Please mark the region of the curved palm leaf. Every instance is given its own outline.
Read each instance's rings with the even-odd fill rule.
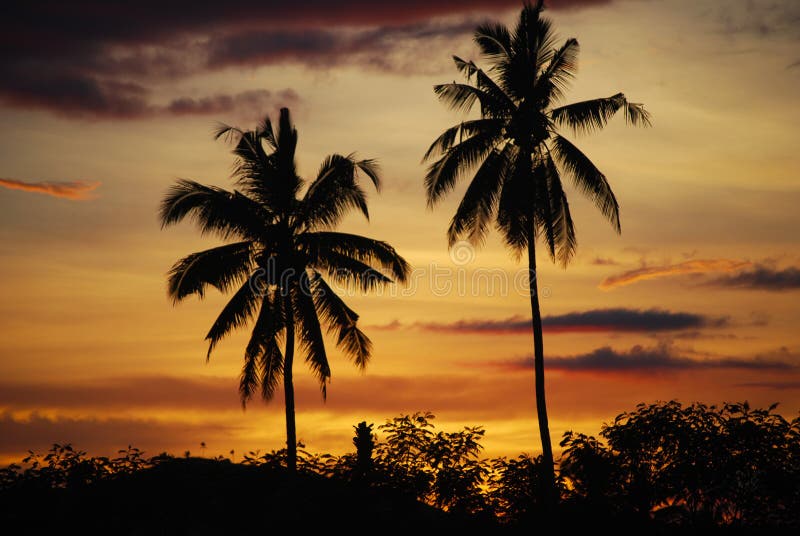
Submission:
[[[488,129],[470,137],[451,147],[441,158],[430,165],[425,178],[425,184],[429,206],[433,206],[443,195],[452,190],[459,178],[484,159],[501,140],[502,129]]]
[[[302,222],[307,228],[328,227],[335,226],[349,209],[357,209],[369,220],[369,215],[365,193],[357,183],[358,172],[362,171],[370,178],[378,190],[380,186],[379,168],[374,160],[356,160],[353,155],[343,156],[335,154],[325,158],[316,178],[309,187],[303,199]]]
[[[621,233],[619,214],[619,204],[605,176],[591,161],[587,156],[568,140],[560,135],[555,135],[552,140],[552,151],[561,165],[571,176],[575,185],[592,201],[612,225],[616,232]]]
[[[305,354],[305,360],[320,383],[323,398],[326,398],[327,390],[327,383],[331,375],[321,327],[315,303],[312,296],[313,288],[307,273],[302,272],[297,283],[292,290],[292,300],[295,316],[298,323],[298,337]]]
[[[411,267],[396,251],[392,246],[385,242],[372,239],[358,235],[329,231],[303,233],[298,236],[298,243],[310,260],[309,264],[313,266],[317,264],[327,265],[327,258],[332,255],[337,256],[343,256],[368,265],[375,265],[381,269],[386,271],[397,281],[406,282]]]
[[[252,283],[254,276],[247,280],[233,296],[223,309],[206,336],[205,340],[209,341],[209,346],[207,354],[207,362],[210,358],[213,350],[220,340],[232,331],[247,324],[254,314],[258,305],[262,300]]]
[[[629,103],[622,92],[609,97],[578,102],[555,108],[551,112],[551,118],[556,124],[570,127],[576,134],[589,133],[602,129],[616,112],[622,108],[625,112],[626,122],[634,126],[651,126],[651,120],[650,115],[641,104]]]
[[[221,291],[225,292],[249,274],[252,268],[252,256],[253,244],[249,240],[230,244],[191,254],[178,261],[170,270],[168,274],[168,295],[177,302],[192,294],[196,294],[202,298],[207,285],[211,285]]]
[[[472,243],[478,244],[483,241],[487,228],[495,214],[501,191],[506,175],[510,169],[512,154],[514,150],[512,144],[508,144],[501,149],[494,149],[482,163],[468,187],[448,229],[448,241],[451,248],[465,233]]]
[[[333,291],[318,272],[312,272],[309,277],[315,305],[323,322],[327,325],[328,331],[335,335],[338,347],[361,369],[365,368],[371,355],[372,344],[368,337],[357,327],[358,315],[344,303],[342,299]]]
[[[285,327],[282,306],[278,290],[270,289],[260,299],[261,307],[245,351],[244,364],[240,378],[240,384],[239,388],[243,406],[250,399],[260,385],[262,396],[265,400],[269,400],[273,395],[281,376],[283,363],[283,355],[279,347],[279,340],[280,334]]]
[[[160,206],[160,218],[162,228],[178,223],[188,217],[193,219],[203,234],[212,233],[225,239],[235,236],[246,239],[257,239],[264,231],[264,222],[270,219],[268,211],[246,196],[236,191],[231,192],[217,187],[203,185],[191,180],[180,179],[167,192]]]

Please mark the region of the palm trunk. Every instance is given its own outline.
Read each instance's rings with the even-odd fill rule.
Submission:
[[[287,295],[285,300],[287,320],[286,325],[286,341],[283,372],[285,404],[287,447],[287,469],[292,473],[296,473],[297,457],[297,449],[295,415],[295,406],[292,373],[295,340],[294,339],[294,321],[292,310],[291,298]]]
[[[534,349],[534,370],[536,405],[539,429],[542,448],[542,464],[543,492],[545,501],[551,504],[556,502],[554,464],[546,406],[542,324],[540,309],[536,269],[535,246],[535,236],[531,233],[528,246],[529,276],[529,287],[532,315],[532,322]]]

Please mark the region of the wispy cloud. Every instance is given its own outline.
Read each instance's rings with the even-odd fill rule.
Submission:
[[[725,317],[710,317],[698,314],[657,309],[644,310],[621,308],[609,308],[567,313],[560,315],[551,315],[543,318],[543,329],[549,334],[599,332],[656,332],[704,328],[717,328],[729,325],[729,320]],[[417,323],[411,326],[427,331],[445,333],[462,333],[495,335],[523,333],[528,334],[531,329],[531,318],[520,316],[513,316],[505,319],[495,320],[460,320],[448,323]],[[396,329],[400,327],[398,322],[386,327]]]
[[[778,269],[763,265],[756,265],[753,269],[719,277],[707,282],[712,286],[740,289],[779,291],[800,289],[800,269],[793,267]]]
[[[590,261],[590,264],[598,266],[612,266],[617,265],[620,263],[613,258],[607,257],[596,257]]]
[[[33,182],[4,178],[0,178],[0,186],[7,189],[38,193],[71,200],[86,200],[94,197],[93,191],[102,184],[98,181],[89,182],[85,181],[43,181]]]
[[[600,283],[599,288],[605,290],[610,290],[617,287],[629,285],[640,281],[689,274],[695,274],[713,272],[732,272],[750,266],[751,262],[726,259],[706,259],[702,260],[691,260],[679,263],[654,266],[645,266],[608,277]]]
[[[761,371],[782,371],[798,369],[797,365],[786,360],[760,356],[749,359],[734,357],[721,357],[701,359],[694,359],[681,355],[671,344],[665,343],[654,347],[634,346],[627,351],[619,351],[607,346],[601,347],[587,353],[572,356],[552,357],[547,358],[547,367],[552,370],[581,371],[604,373],[641,373],[712,369],[731,369]],[[533,357],[524,358],[486,365],[509,370],[527,370],[533,368]]]

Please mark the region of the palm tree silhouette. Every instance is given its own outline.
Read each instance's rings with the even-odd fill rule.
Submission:
[[[437,85],[434,89],[439,98],[453,109],[468,112],[476,102],[480,104],[480,118],[464,121],[448,129],[434,141],[422,161],[436,160],[428,167],[425,182],[429,207],[433,206],[452,190],[457,181],[475,169],[470,183],[448,229],[449,245],[465,237],[477,245],[483,241],[489,225],[493,220],[509,247],[520,257],[527,248],[532,316],[536,402],[543,457],[544,477],[552,488],[554,480],[553,456],[546,409],[542,329],[536,272],[535,246],[537,237],[543,241],[552,259],[566,266],[576,249],[576,237],[561,177],[567,174],[578,189],[590,198],[616,230],[620,231],[618,203],[606,178],[584,153],[559,133],[558,127],[570,127],[576,134],[600,130],[617,111],[624,110],[627,123],[649,126],[649,115],[640,104],[629,103],[621,92],[610,97],[557,106],[575,72],[579,45],[575,39],[569,39],[558,48],[550,20],[541,16],[543,6],[540,0],[534,5],[526,3],[513,30],[501,24],[484,24],[475,29],[474,40],[491,69],[484,71],[473,62],[454,57],[455,65],[468,82]]]
[[[264,399],[270,400],[283,376],[287,441],[287,468],[296,471],[295,402],[292,375],[296,338],[308,365],[320,383],[324,398],[331,373],[323,337],[323,325],[335,339],[338,347],[362,370],[371,356],[372,342],[357,326],[358,315],[330,287],[323,274],[336,283],[365,292],[395,280],[406,281],[410,266],[388,243],[364,237],[331,231],[347,212],[354,209],[369,217],[365,192],[357,183],[361,172],[379,189],[379,171],[375,161],[334,154],[325,158],[314,180],[307,184],[297,173],[295,163],[297,132],[291,122],[288,108],[280,111],[279,127],[275,131],[268,117],[252,132],[221,124],[215,138],[225,137],[235,142],[234,180],[239,189],[231,191],[182,179],[167,191],[159,210],[162,228],[191,217],[202,232],[237,241],[186,256],[174,264],[168,275],[168,293],[175,303],[193,294],[202,298],[209,285],[224,293],[236,289],[205,338],[209,343],[207,360],[217,343],[232,331],[254,322],[251,336],[246,348],[239,387],[243,406],[259,388]]]

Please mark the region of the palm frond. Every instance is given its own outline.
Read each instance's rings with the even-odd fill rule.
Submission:
[[[528,246],[533,229],[533,219],[535,200],[534,184],[531,176],[532,172],[530,154],[520,149],[510,164],[498,202],[496,225],[506,243],[517,256]]]
[[[188,255],[174,264],[168,273],[168,295],[177,302],[192,294],[197,294],[201,299],[204,295],[206,286],[210,285],[224,292],[243,280],[251,272],[253,261],[253,244],[249,241],[243,241],[213,248]]]
[[[477,134],[484,132],[501,132],[504,125],[504,120],[496,118],[484,118],[473,120],[465,121],[447,129],[433,142],[423,157],[422,161],[425,162],[436,156],[443,155],[458,143]]]
[[[527,4],[523,7],[515,29],[511,33],[511,56],[509,61],[503,61],[496,66],[500,83],[506,93],[519,102],[530,96],[534,88],[537,75],[542,68],[551,58],[555,44],[555,38],[550,20],[540,16],[542,7],[540,2],[535,5]]]
[[[468,84],[452,82],[445,84],[438,84],[434,86],[434,91],[441,101],[445,103],[448,107],[455,111],[466,113],[470,111],[476,102],[480,103],[482,110],[502,110],[508,107],[505,101],[505,95],[501,98],[484,89]]]
[[[344,256],[365,264],[379,268],[389,273],[391,277],[400,282],[405,282],[410,272],[410,267],[406,260],[398,254],[392,246],[385,242],[353,234],[328,231],[302,233],[297,239],[298,243],[307,256],[309,265],[314,266],[318,265],[323,266],[327,265],[327,259],[331,254]]]
[[[364,370],[371,356],[372,344],[368,337],[357,327],[358,315],[344,303],[344,302],[325,281],[323,277],[315,271],[309,275],[315,305],[322,322],[327,325],[328,332],[333,334],[336,338],[338,347],[351,359],[358,368]]]
[[[209,331],[205,339],[209,344],[206,360],[208,361],[215,346],[228,334],[232,331],[245,325],[252,318],[261,299],[257,291],[252,287],[251,278],[248,278],[239,289],[232,297],[223,309]]]
[[[297,333],[300,344],[305,356],[305,360],[320,383],[323,398],[326,398],[326,387],[331,375],[330,367],[328,361],[323,336],[315,303],[312,294],[313,288],[307,273],[303,272],[299,275],[299,280],[292,290],[292,296],[293,308],[298,329]]]
[[[282,301],[279,290],[272,288],[264,293],[260,300],[261,307],[246,348],[244,358],[245,362],[240,379],[240,393],[243,405],[251,398],[260,385],[262,397],[266,400],[271,400],[283,371],[283,355],[280,349],[279,342],[281,334],[285,326],[285,321]]]
[[[546,214],[543,209],[539,214],[547,217],[540,219],[541,224],[546,225],[548,235],[552,236],[553,247],[550,248],[551,258],[565,267],[574,255],[577,248],[577,240],[573,222],[567,198],[563,188],[561,179],[558,169],[549,153],[544,150],[543,162],[540,166],[545,172],[546,184],[543,193],[549,203],[542,202],[537,206],[541,208],[547,207]]]
[[[514,145],[508,144],[500,149],[494,149],[486,158],[478,169],[469,185],[448,229],[448,239],[450,247],[465,234],[476,245],[483,241],[487,228],[495,214],[505,177],[513,160]]]
[[[433,206],[446,193],[452,190],[459,178],[466,174],[476,165],[481,162],[502,138],[502,130],[495,127],[483,130],[453,146],[439,159],[431,164],[428,168],[425,179],[428,207]]]
[[[232,236],[252,239],[261,235],[264,230],[264,222],[269,221],[270,215],[255,201],[236,191],[231,192],[214,186],[207,186],[190,180],[180,179],[168,190],[161,203],[160,210],[160,219],[162,228],[175,224],[188,217],[197,224],[203,234],[211,233],[226,239]]]
[[[506,118],[512,114],[516,108],[516,104],[490,76],[481,69],[472,61],[466,61],[454,55],[453,58],[457,68],[464,74],[468,82],[474,82],[476,88],[484,92],[490,96],[491,100],[484,99],[480,101],[482,106],[480,115],[484,118]]]
[[[357,209],[369,220],[366,195],[357,182],[359,170],[365,173],[372,181],[376,188],[380,185],[379,168],[375,160],[356,160],[353,154],[346,156],[335,154],[325,158],[315,179],[309,187],[303,199],[300,219],[307,228],[324,227],[331,227],[337,224],[349,209]]]
[[[330,279],[342,285],[354,288],[364,293],[372,291],[394,282],[379,270],[365,263],[344,254],[334,251],[329,251],[323,256],[319,256],[310,265],[315,269],[325,272]]]
[[[498,23],[485,23],[478,26],[474,33],[473,39],[480,49],[483,55],[493,62],[510,59],[511,55],[511,36],[509,30],[505,25]]]
[[[552,109],[551,118],[556,124],[569,127],[577,134],[594,132],[602,129],[616,112],[622,108],[625,112],[626,122],[635,126],[651,126],[650,115],[641,104],[628,103],[624,94],[619,93],[610,97],[578,102]]]
[[[260,366],[261,372],[260,382],[261,388],[261,395],[264,400],[272,400],[283,374],[284,356],[279,344],[277,338],[272,338],[267,341],[261,357],[261,362]]]
[[[609,183],[604,175],[592,162],[587,156],[568,140],[560,135],[552,137],[552,151],[564,170],[571,176],[576,187],[586,195],[597,207],[618,233],[621,231],[619,215],[619,205]]]
[[[548,64],[536,81],[536,90],[538,101],[547,104],[561,99],[570,82],[575,76],[577,69],[577,59],[579,51],[579,45],[576,39],[570,37],[558,50],[554,52]]]

